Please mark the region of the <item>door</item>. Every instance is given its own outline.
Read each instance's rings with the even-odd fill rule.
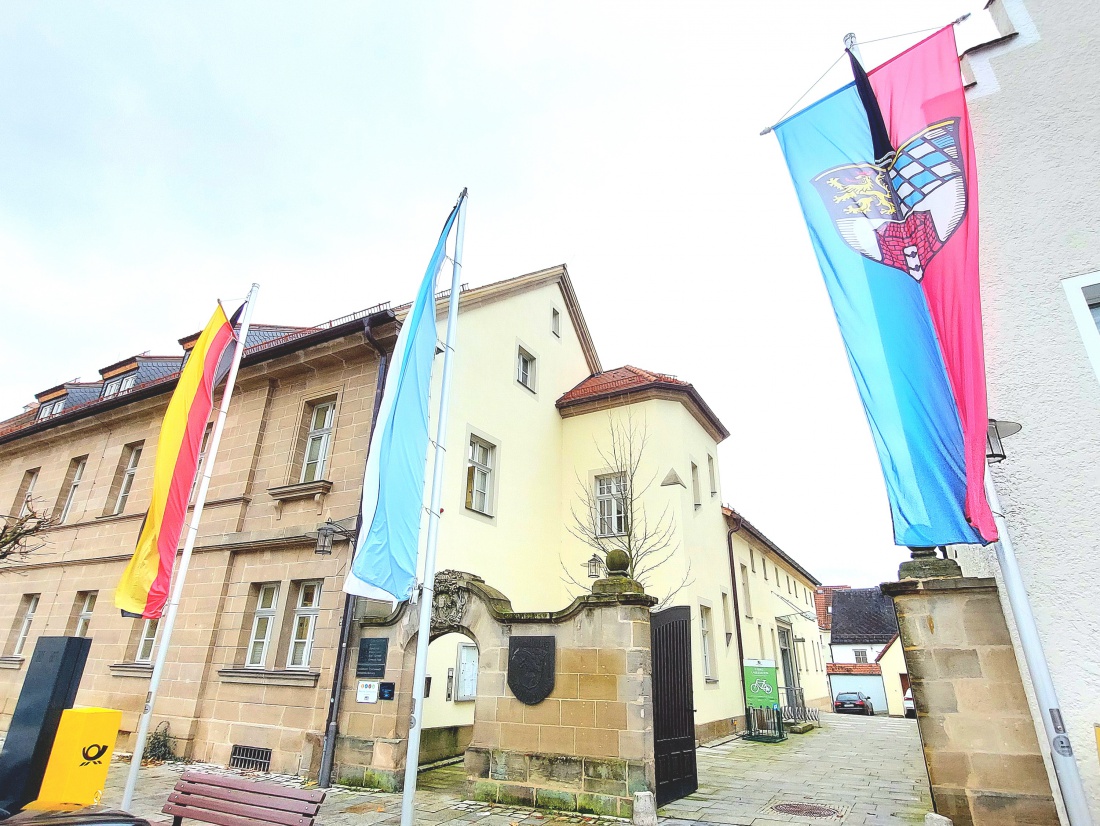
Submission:
[[[656,804],[660,806],[694,792],[698,787],[696,763],[692,673],[690,608],[682,605],[651,614],[651,641],[656,789]]]
[[[798,688],[798,676],[797,671],[792,660],[792,655],[790,633],[788,629],[779,628],[778,633],[782,668],[784,677],[784,684],[786,688]]]

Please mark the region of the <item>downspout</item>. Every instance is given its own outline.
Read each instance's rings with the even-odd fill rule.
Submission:
[[[746,718],[748,714],[747,689],[744,674],[744,652],[738,591],[738,584],[736,570],[736,561],[732,544],[733,533],[739,532],[743,524],[743,518],[738,514],[736,527],[730,528],[727,533],[727,543],[731,582],[733,594],[733,599],[736,637],[741,668],[739,675]]]
[[[346,593],[339,634],[339,644],[329,700],[327,718],[318,777],[318,788],[330,788],[331,777],[338,731],[338,720],[349,651],[349,638],[354,615],[355,596]],[[364,323],[364,334],[367,341],[379,355],[379,364],[368,444],[372,440],[377,420],[389,364],[389,358],[372,334],[369,317]],[[361,528],[362,509],[362,493],[355,531],[356,541]],[[354,546],[349,556],[354,556]]]

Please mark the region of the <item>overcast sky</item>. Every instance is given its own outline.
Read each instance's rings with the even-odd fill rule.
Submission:
[[[8,1],[0,12],[0,419],[17,413],[42,389],[78,377],[94,381],[99,367],[139,352],[177,353],[177,339],[202,327],[214,299],[240,300],[254,279],[262,284],[256,321],[309,325],[384,301],[410,300],[447,212],[464,185],[470,192],[463,279],[474,286],[566,262],[605,368],[633,363],[693,382],[732,433],[720,449],[723,497],[827,584],[871,585],[892,578],[907,552],[893,546],[885,492],[870,435],[793,191],[773,135],[760,137],[840,54],[845,32],[870,40],[946,24],[967,11],[976,13],[958,32],[963,43],[988,31],[979,0],[794,0],[784,3],[367,3],[77,3]],[[863,46],[864,61],[873,66],[919,39],[916,35]],[[849,81],[842,62],[816,88],[811,100]]]

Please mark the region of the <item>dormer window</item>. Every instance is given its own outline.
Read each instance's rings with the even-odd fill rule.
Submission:
[[[48,402],[40,406],[38,414],[38,420],[44,420],[52,416],[59,414],[64,408],[64,399]]]
[[[125,393],[132,389],[136,378],[134,374],[112,379],[106,382],[103,389],[103,398],[108,398]]]

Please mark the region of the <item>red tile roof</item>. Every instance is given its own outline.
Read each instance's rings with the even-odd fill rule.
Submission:
[[[833,591],[842,590],[850,589],[850,586],[844,585],[839,586],[822,586],[817,588],[814,595],[818,626],[823,630],[831,630],[832,615],[829,609],[831,607]]]
[[[881,666],[877,663],[827,663],[827,673],[831,675],[833,674],[850,675],[881,675]]]
[[[691,387],[689,383],[680,380],[671,375],[654,372],[628,365],[595,374],[589,377],[563,395],[558,401],[559,405],[586,399],[659,385],[674,385],[680,387]]]

